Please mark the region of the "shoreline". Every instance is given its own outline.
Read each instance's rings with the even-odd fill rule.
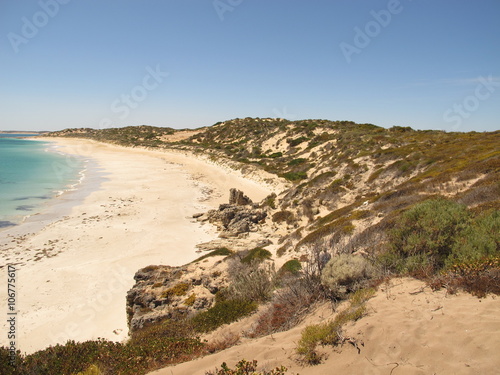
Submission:
[[[39,229],[50,221],[49,217],[56,220],[58,215],[54,213],[53,206],[61,206],[61,201],[60,197],[63,196],[62,200],[69,202],[74,201],[74,206],[85,198],[80,192],[78,200],[71,196],[65,197],[76,190],[84,190],[90,192],[98,187],[85,187],[83,184],[88,170],[95,167],[95,161],[90,157],[71,155],[60,150],[58,145],[45,139],[29,138],[21,138],[39,145],[43,153],[57,156],[58,160],[51,160],[52,169],[50,172],[60,183],[52,183],[55,185],[49,190],[45,191],[29,192],[30,196],[16,198],[14,200],[18,201],[30,200],[26,209],[15,208],[20,211],[5,210],[1,220],[4,225],[0,227],[0,245],[4,245],[2,238],[8,232],[12,232],[17,234],[26,233],[25,226],[35,229]],[[38,226],[34,223],[40,221],[39,217],[43,217],[43,223]],[[75,158],[70,165],[65,161],[69,158]],[[57,211],[61,211],[60,207]],[[47,174],[43,176],[46,178]]]
[[[8,246],[13,239],[30,235],[59,220],[70,213],[73,207],[83,204],[85,198],[93,192],[99,190],[100,186],[106,179],[99,166],[96,160],[88,156],[86,157],[71,154],[58,150],[60,146],[53,142],[47,145],[46,151],[60,154],[68,158],[77,158],[82,165],[78,166],[81,170],[77,173],[79,177],[77,181],[69,181],[63,190],[53,191],[54,195],[49,198],[44,202],[37,206],[33,213],[25,214],[20,222],[0,229],[0,247]],[[31,139],[34,141],[51,142],[49,140]],[[4,266],[0,264],[0,270]]]
[[[11,241],[12,249],[1,253],[2,262],[9,263],[13,254],[25,263],[19,267],[18,294],[19,321],[18,348],[25,354],[68,340],[83,341],[100,337],[115,341],[122,341],[128,337],[125,303],[126,292],[134,285],[133,276],[138,269],[153,264],[182,265],[199,257],[195,245],[212,240],[217,236],[214,228],[195,223],[191,217],[194,213],[212,208],[226,200],[230,187],[240,188],[257,201],[270,194],[269,188],[198,159],[167,152],[120,147],[87,140],[45,139],[61,146],[65,153],[93,157],[106,177],[99,189],[90,191],[83,201],[71,207],[70,212],[25,236]],[[57,198],[83,193],[80,185],[74,192],[68,192]],[[0,337],[0,345],[6,345],[6,337]],[[6,288],[2,288],[0,298],[5,298]]]

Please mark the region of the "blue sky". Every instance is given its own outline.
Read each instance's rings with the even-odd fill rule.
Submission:
[[[500,0],[358,0],[60,0],[1,0],[0,8],[0,130],[56,130],[71,127],[98,128],[144,124],[180,128],[199,127],[238,117],[284,117],[292,120],[314,118],[372,123],[381,126],[410,126],[417,129],[440,129],[448,131],[490,131],[500,129]]]

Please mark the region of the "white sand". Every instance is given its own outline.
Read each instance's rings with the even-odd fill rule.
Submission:
[[[271,369],[284,364],[288,369],[287,374],[316,375],[345,374],[413,374],[417,375],[438,374],[498,374],[500,367],[500,298],[495,296],[479,299],[468,294],[447,295],[445,291],[433,292],[421,282],[413,279],[395,279],[388,285],[382,285],[378,293],[367,304],[369,315],[345,327],[345,336],[355,338],[360,344],[360,353],[348,342],[339,348],[318,346],[319,351],[326,356],[323,363],[315,366],[303,366],[298,363],[295,349],[305,326],[331,320],[336,316],[327,304],[322,306],[297,327],[288,331],[256,339],[243,339],[240,344],[215,354],[178,365],[165,368],[151,373],[157,375],[204,375],[206,371],[212,371],[225,361],[231,368],[241,359],[258,361],[260,369]],[[242,327],[238,321],[233,334],[241,334]],[[226,337],[231,337],[230,326],[226,326]]]
[[[176,153],[126,148],[82,140],[48,139],[57,143],[64,152],[94,159],[102,170],[106,179],[97,191],[91,192],[85,199],[70,210],[68,215],[23,238],[9,236],[22,230],[23,226],[0,232],[0,239],[8,239],[9,246],[2,246],[0,264],[19,263],[17,275],[18,339],[17,348],[28,353],[69,340],[83,341],[100,337],[117,341],[125,339],[128,333],[125,304],[126,293],[134,284],[133,276],[139,268],[153,264],[182,265],[196,258],[195,245],[215,238],[217,234],[209,225],[202,226],[190,219],[193,213],[205,210],[227,201],[230,188],[234,187],[242,190],[256,202],[271,193],[270,188],[256,182],[247,180],[238,174],[202,160]],[[6,301],[7,274],[4,266],[0,281],[0,301]],[[1,335],[0,345],[7,345],[6,333]],[[6,319],[2,319],[2,332],[6,332]],[[73,159],[68,157],[66,167],[71,167]],[[64,193],[59,199],[64,201]]]

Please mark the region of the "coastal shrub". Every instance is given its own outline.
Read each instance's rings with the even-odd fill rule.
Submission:
[[[214,371],[205,372],[205,375],[283,375],[287,372],[287,368],[283,366],[277,367],[271,371],[263,370],[258,372],[257,367],[258,361],[254,360],[250,362],[243,359],[237,363],[234,369],[229,368],[226,362],[222,363],[221,368]]]
[[[299,273],[302,268],[301,263],[296,259],[292,259],[283,264],[279,272],[279,274],[283,274],[287,273],[291,274],[296,275]]]
[[[323,299],[328,297],[327,291],[321,280],[321,273],[331,257],[331,255],[328,250],[329,248],[327,241],[321,240],[311,245],[308,249],[308,253],[303,255],[299,260],[303,263],[302,275],[301,280],[304,284],[304,286],[315,300]]]
[[[351,321],[356,321],[366,314],[366,308],[364,304],[353,308],[349,308],[337,314],[334,320],[329,322],[308,326],[302,331],[301,338],[298,343],[296,351],[306,363],[312,365],[320,363],[323,357],[317,350],[318,345],[326,346],[327,345],[336,346],[342,343],[343,341],[342,329],[345,324]]]
[[[372,265],[367,260],[361,256],[349,254],[341,254],[334,257],[326,264],[321,273],[321,280],[322,284],[329,288],[332,294],[335,298],[343,298],[349,293],[357,290],[364,286],[367,280],[371,278],[374,274],[374,270]]]
[[[252,337],[257,337],[288,330],[296,325],[320,297],[304,277],[292,277],[282,280],[281,288],[277,290],[272,301],[259,316],[256,324],[251,334]]]
[[[293,166],[302,164],[308,161],[307,160],[306,158],[296,158],[298,159],[294,159],[287,163],[289,166]]]
[[[92,365],[84,371],[82,372],[77,373],[76,375],[103,375],[103,374],[99,368],[99,367],[95,365]]]
[[[184,302],[185,305],[188,306],[193,306],[196,300],[196,293],[195,295],[194,293],[190,295]]]
[[[19,374],[18,370],[22,362],[22,357],[19,351],[16,354],[14,364],[11,364],[11,360],[10,353],[8,348],[2,346],[0,349],[0,367],[2,374],[9,375],[15,375]]]
[[[220,247],[222,248],[218,248],[198,258],[194,261],[193,262],[195,263],[206,259],[210,257],[219,256],[228,256],[233,254],[234,252],[224,247]]]
[[[310,139],[306,138],[308,137],[301,136],[301,137],[293,139],[288,139],[286,140],[288,144],[292,147],[294,147]]]
[[[367,311],[365,302],[375,294],[375,289],[360,289],[350,297],[348,307],[337,314],[333,321],[307,326],[302,332],[301,336],[296,349],[297,353],[301,356],[303,361],[311,365],[320,363],[323,357],[317,350],[317,345],[329,345],[336,346],[343,343],[346,339],[343,334],[343,326],[349,322],[358,320],[364,316]]]
[[[286,172],[288,173],[284,173],[283,176],[284,178],[290,181],[297,181],[307,179],[307,173],[305,172]]]
[[[267,301],[270,297],[274,289],[276,276],[274,265],[261,265],[255,262],[249,263],[230,262],[228,269],[230,284],[221,294],[222,299],[245,299],[253,301]]]
[[[148,266],[147,266],[140,270],[140,271],[145,272],[150,272],[155,270],[161,267],[157,265],[150,265]]]
[[[192,323],[195,330],[202,333],[211,332],[222,325],[231,323],[243,317],[251,314],[257,309],[258,305],[257,303],[253,301],[231,299],[233,300],[227,300],[219,301],[212,307],[206,311],[199,313],[192,318]]]
[[[322,245],[316,245],[310,251],[308,255],[301,259],[305,264],[298,273],[299,260],[294,260],[287,264],[285,268],[297,271],[297,273],[286,272],[286,278],[283,273],[279,279],[278,279],[280,286],[273,295],[272,303],[259,315],[256,325],[251,335],[260,336],[286,330],[292,328],[310,309],[314,302],[325,298],[324,288],[321,284],[320,279],[324,251]]]
[[[189,289],[191,285],[189,283],[181,282],[166,290],[162,293],[161,297],[164,298],[169,298],[174,296],[178,296],[178,297],[186,295],[186,294]]]
[[[273,193],[271,194],[265,198],[264,204],[271,208],[272,209],[276,209],[276,195],[277,194]]]
[[[281,152],[276,152],[271,154],[270,153],[269,158],[279,158],[283,156],[283,153]]]
[[[269,251],[265,249],[260,247],[256,247],[248,252],[248,254],[244,257],[241,260],[242,263],[250,263],[254,261],[260,262],[266,259],[270,259],[272,255]]]
[[[286,210],[282,210],[277,212],[272,216],[272,221],[278,223],[286,222],[289,225],[293,223],[295,219],[295,215],[290,211]]]
[[[471,215],[465,206],[442,198],[425,201],[404,212],[397,221],[395,226],[388,234],[390,246],[389,252],[382,256],[382,263],[400,273],[413,272],[427,269],[432,273],[441,268],[444,264],[446,259],[451,253],[454,246],[455,238],[468,224]]]
[[[376,288],[364,288],[358,290],[350,295],[349,300],[351,307],[355,307],[363,305],[364,303],[374,296],[376,292]]]
[[[470,293],[480,298],[482,298],[491,293],[492,294],[500,295],[500,256],[490,257],[475,261],[466,263],[458,263],[446,270],[435,276],[428,281],[429,285],[435,290],[446,288],[448,292],[453,294],[460,289]]]
[[[377,169],[371,173],[367,180],[368,183],[372,182],[379,178],[379,177],[384,170],[383,168],[379,168]]]
[[[500,210],[492,210],[481,215],[476,218],[467,225],[464,230],[457,235],[452,246],[450,255],[445,261],[445,265],[448,267],[461,264],[473,263],[483,259],[487,259],[496,256],[500,256]]]

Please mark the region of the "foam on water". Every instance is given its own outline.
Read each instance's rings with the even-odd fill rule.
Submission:
[[[71,162],[68,162],[68,156],[60,152],[48,143],[34,140],[8,137],[0,134],[0,229],[10,227],[21,223],[32,215],[39,213],[51,200],[69,190],[75,190],[84,179],[88,160],[71,157]]]

